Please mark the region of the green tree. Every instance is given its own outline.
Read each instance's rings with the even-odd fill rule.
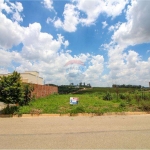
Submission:
[[[24,93],[22,85],[21,78],[20,74],[15,71],[14,71],[12,75],[4,76],[0,77],[0,101],[1,101],[9,105],[10,104],[18,104],[22,103],[22,102],[24,99]]]

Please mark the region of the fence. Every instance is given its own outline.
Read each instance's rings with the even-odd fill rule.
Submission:
[[[33,88],[34,86],[34,91],[32,92],[32,96],[35,96],[37,98],[44,97],[50,95],[54,93],[58,93],[58,87],[54,86],[48,86],[44,85],[32,84]]]

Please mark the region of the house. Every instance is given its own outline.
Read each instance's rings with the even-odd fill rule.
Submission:
[[[26,83],[30,83],[42,85],[45,84],[43,82],[43,78],[41,77],[39,77],[39,72],[35,71],[25,71],[24,73],[20,73],[20,74],[22,81],[22,82]],[[0,74],[0,76],[7,76],[12,74],[10,73],[6,74]]]

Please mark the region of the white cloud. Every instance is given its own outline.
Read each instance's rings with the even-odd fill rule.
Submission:
[[[79,11],[80,11],[84,12],[87,16],[87,18],[80,18],[80,22],[84,25],[89,25],[93,24],[98,17],[101,11],[100,6],[101,4],[100,3],[101,1],[94,0],[92,1],[80,0],[76,0],[77,5],[76,3],[76,5]]]
[[[84,78],[91,81],[91,76],[88,75],[88,73],[94,73],[92,78],[95,82],[101,73],[103,64],[103,60],[102,56],[96,55],[98,56],[93,56],[89,54],[83,54],[72,56],[71,55],[69,50],[60,50],[65,49],[69,45],[69,41],[67,40],[59,33],[57,39],[54,39],[51,34],[41,32],[41,25],[38,23],[29,24],[28,28],[20,26],[17,22],[14,22],[6,17],[4,14],[0,13],[0,18],[4,23],[0,27],[0,31],[4,36],[0,36],[0,44],[1,48],[0,63],[1,64],[0,68],[2,73],[8,73],[7,67],[11,68],[20,72],[24,72],[26,70],[34,70],[39,71],[41,76],[45,79],[46,83],[64,84],[68,84],[70,82],[69,78],[66,78],[66,71],[64,66],[67,61],[74,59],[78,59],[88,63],[90,65],[85,67],[83,78],[81,75],[80,81]],[[20,49],[20,52],[16,51],[13,48],[10,52],[9,49],[15,45],[19,45],[21,42],[23,45],[22,49]],[[75,74],[74,78],[78,79],[79,78],[78,74]],[[17,67],[12,63],[17,63]],[[9,24],[9,30],[7,29]],[[95,69],[99,67],[99,70]]]
[[[0,36],[0,48],[4,48],[6,49],[10,48],[15,45],[18,45],[21,41],[23,37],[23,33],[24,29],[23,27],[19,27],[21,26],[16,22],[12,22],[10,19],[6,18],[6,16],[4,14],[0,13],[0,18],[1,22],[3,22],[0,26],[0,35],[4,35],[2,36]]]
[[[50,10],[51,10],[55,9],[53,7],[53,0],[44,0],[41,2],[44,6],[44,7]]]
[[[41,60],[33,62],[29,61],[22,61],[22,63],[19,67],[15,68],[18,70],[16,71],[22,72],[25,70],[35,70],[39,71],[41,76],[45,78],[43,79],[47,82],[45,83],[54,83],[59,85],[62,84],[69,84],[72,82],[75,84],[79,84],[79,82],[83,82],[90,83],[94,85],[96,83],[98,86],[99,82],[97,79],[99,79],[101,74],[103,70],[103,57],[99,55],[95,56],[93,56],[89,54],[81,54],[77,56],[71,56],[69,53],[65,52],[57,52],[55,55],[55,57],[53,57],[46,62]],[[73,68],[72,69],[73,65],[67,66],[70,68],[70,74],[68,74],[67,69],[65,65],[69,60],[83,60],[84,63],[89,63],[90,65],[89,67],[85,66],[74,65],[77,68]],[[81,67],[85,68],[82,71]]]
[[[8,1],[7,0],[4,4],[4,0],[3,2],[0,9],[3,10],[5,10],[7,14],[12,14],[12,19],[13,21],[22,22],[23,20],[23,19],[20,14],[23,10],[23,7],[21,3],[19,2],[12,3]]]
[[[63,24],[61,20],[60,19],[59,17],[55,22],[54,20],[54,26],[57,28],[63,28]]]
[[[148,52],[149,54],[150,50],[147,50],[147,54]]]
[[[108,75],[106,76],[101,77],[105,80],[106,77],[109,84],[109,85],[116,84],[131,84],[148,86],[150,70],[150,58],[149,56],[148,60],[143,61],[141,56],[134,50],[130,50],[126,52],[123,50],[125,50],[125,46],[121,45],[117,45],[112,43],[106,46],[106,47],[108,51],[108,58],[109,58],[107,66],[109,70],[110,70]]]
[[[129,5],[126,13],[127,22],[121,24],[117,31],[115,32],[113,36],[113,40],[119,43],[120,44],[124,44],[128,46],[129,45],[134,45],[142,43],[149,43],[150,41],[150,29],[149,31],[150,23],[149,11],[150,9],[150,2],[148,1],[141,1],[132,0],[131,5]]]
[[[14,22],[6,17],[4,14],[0,13],[0,19],[2,23],[0,26],[0,35],[0,73],[8,73],[8,68],[15,69],[20,72],[27,70],[34,70],[39,71],[41,76],[45,79],[46,83],[64,84],[68,84],[72,80],[71,75],[75,77],[79,77],[78,74],[71,74],[69,80],[66,76],[66,69],[64,66],[67,61],[76,59],[83,61],[85,65],[81,73],[80,79],[76,78],[76,82],[82,80],[82,82],[90,83],[94,86],[107,86],[113,83],[122,84],[136,84],[147,85],[149,80],[150,70],[150,56],[147,60],[143,61],[141,56],[134,50],[125,51],[126,47],[131,44],[136,43],[149,42],[149,33],[148,29],[149,21],[147,11],[148,13],[148,6],[140,6],[140,4],[144,4],[140,1],[138,1],[129,6],[127,12],[127,23],[117,23],[108,29],[114,31],[113,41],[109,44],[102,44],[108,51],[108,62],[109,63],[104,62],[104,57],[100,55],[82,54],[72,56],[67,48],[69,45],[69,41],[65,39],[64,35],[58,34],[56,39],[50,34],[42,32],[41,29],[42,28],[40,23],[31,23],[28,27],[24,27],[20,25],[15,21]],[[95,22],[97,18],[101,13],[105,13],[109,16],[114,17],[121,13],[127,1],[120,1],[119,0],[116,7],[120,10],[109,11],[112,9],[113,10],[115,4],[111,2],[116,2],[118,1],[105,1],[93,1],[92,5],[88,0],[86,4],[86,2],[81,0],[82,2],[79,1],[74,4],[68,4],[65,6],[64,17],[64,21],[61,21],[58,17],[58,20],[48,18],[48,23],[53,21],[56,28],[60,27],[69,32],[73,32],[77,30],[77,26],[80,22],[83,25],[89,25]],[[14,14],[16,9],[18,13],[22,11],[21,5],[16,4],[16,3],[12,6],[0,2],[0,10],[5,9],[7,13]],[[12,48],[14,45],[18,45],[22,42],[23,48],[18,51]],[[110,71],[108,75],[104,73],[105,67],[105,63]],[[79,18],[80,13],[88,14],[86,18]],[[106,3],[110,9],[106,11]],[[76,4],[82,4],[80,7]],[[97,6],[97,2],[101,4]],[[13,63],[17,63],[16,67]],[[138,10],[136,13],[133,11]],[[134,26],[137,30],[133,29]],[[147,53],[150,51],[148,49]],[[97,9],[101,8],[102,10]],[[120,2],[124,2],[123,4]],[[135,33],[135,37],[133,33]],[[13,49],[10,51],[8,50]]]
[[[35,24],[30,24],[28,28],[25,29],[24,39],[22,41],[24,45],[22,51],[22,56],[26,58],[27,59],[34,61],[35,60],[39,60],[47,62],[53,57],[54,57],[61,48],[61,46],[64,46],[66,48],[69,44],[70,43],[66,40],[64,38],[62,35],[58,34],[58,39],[53,39],[53,36],[47,33],[45,33],[41,32],[41,25],[38,23],[33,23]]]
[[[141,56],[134,50],[128,50],[128,52],[125,52],[125,50],[129,45],[133,45],[146,43],[150,43],[150,33],[149,31],[150,21],[149,13],[150,5],[149,1],[140,1],[132,0],[130,5],[128,5],[126,13],[127,22],[122,23],[118,23],[109,27],[109,31],[114,31],[114,33],[112,37],[112,41],[108,44],[106,44],[102,45],[108,50],[108,55],[109,59],[108,63],[108,67],[110,71],[108,76],[107,76],[109,83],[114,84],[112,83],[123,84],[136,84],[141,85],[148,86],[150,70],[149,65],[150,67],[150,58],[147,59],[149,60],[142,60],[142,56]]]
[[[65,46],[65,48],[69,46],[69,44],[68,40],[65,40],[63,36],[61,34],[57,34],[58,38],[58,40],[61,44]]]
[[[110,31],[114,31],[118,30],[121,24],[121,22],[117,22],[115,25],[111,25],[108,29]]]
[[[76,26],[78,25],[79,21],[79,12],[75,10],[75,6],[71,4],[66,4],[64,10],[63,14],[64,18],[64,22],[61,21],[59,17],[54,23],[54,25],[56,28],[60,28],[60,27],[64,29],[66,31],[71,32],[75,32],[77,28]]]
[[[12,12],[11,8],[8,6],[6,2],[4,4],[4,0],[1,0],[0,3],[0,11],[3,10],[7,11],[5,12],[8,13]]]
[[[115,29],[116,28],[112,25],[107,29],[110,31],[114,31]]]
[[[11,59],[12,56],[10,55],[12,54],[7,51],[0,49],[0,67],[7,67],[11,64],[12,58]]]
[[[113,18],[115,18],[115,17],[120,15],[124,9],[126,5],[126,3],[127,5],[129,1],[127,0],[113,0],[109,1],[111,0],[106,0],[105,2],[103,1],[104,4],[102,6],[103,12],[105,13],[109,16]]]
[[[3,2],[0,9],[2,10],[0,11],[5,10],[7,14],[12,14],[12,20],[8,19],[3,13],[0,13],[0,18],[1,22],[0,29],[0,35],[4,35],[2,36],[0,36],[0,48],[2,48],[6,49],[10,48],[15,45],[17,45],[21,42],[23,35],[23,27],[19,27],[21,26],[17,23],[24,20],[22,18],[19,13],[23,11],[23,7],[21,3],[20,2],[12,3],[8,1],[7,2]]]
[[[51,23],[49,22],[54,23],[55,19],[55,16],[52,20],[49,16],[46,21],[47,24]]]
[[[71,57],[67,51],[67,53],[63,52],[61,54],[60,50],[67,47],[70,43],[60,34],[59,34],[57,39],[54,39],[52,35],[45,33],[41,32],[41,25],[38,23],[29,24],[29,27],[24,27],[20,26],[17,22],[14,22],[6,17],[4,14],[0,13],[0,20],[3,22],[0,27],[0,35],[4,35],[0,37],[0,67],[1,73],[7,73],[7,67],[18,70],[18,71],[22,72],[26,70],[36,70],[40,72],[45,78],[48,81],[49,78],[53,79],[54,80],[49,80],[58,83],[58,77],[60,77],[61,72],[64,61],[65,60],[69,59]],[[13,48],[14,45],[18,46],[21,42],[23,44],[23,48],[19,50],[20,52],[16,51]],[[64,74],[61,74],[63,82],[65,81],[64,76]],[[16,65],[15,67],[13,63],[17,64],[17,67]],[[53,77],[49,76],[53,73]],[[10,52],[9,49],[13,49]]]
[[[23,19],[20,15],[18,11],[13,14],[13,19],[18,22],[22,22],[23,20]]]
[[[140,60],[140,57],[138,53],[134,51],[131,51],[131,49],[128,53],[128,55],[126,57],[127,65],[129,68],[133,68],[136,67]]]
[[[11,51],[5,51],[7,50],[0,49],[0,70],[4,70],[0,73],[8,73],[8,68],[13,68],[11,69],[16,70],[15,65],[14,67],[13,62],[21,64],[19,63],[21,63],[25,61],[20,54],[21,53],[15,52],[17,51],[13,51],[9,52]],[[5,69],[6,72],[4,72]]]
[[[105,0],[107,1],[99,0],[100,1],[94,0],[90,1],[90,0],[89,1],[83,0],[76,0],[78,10],[81,11],[83,11],[87,16],[87,18],[82,18],[80,19],[81,23],[83,23],[85,25],[90,25],[94,23],[101,13],[106,13],[108,17],[109,16],[114,18],[122,13],[122,11],[127,3],[128,3],[128,0]]]
[[[105,21],[103,22],[102,23],[103,27],[101,28],[104,28],[108,26],[107,22]]]
[[[95,55],[97,56],[90,56],[89,63],[89,65],[86,71],[85,72],[85,76],[84,80],[88,83],[91,83],[95,86],[100,86],[101,75],[104,69],[104,60],[103,56],[99,55]]]
[[[109,16],[113,18],[114,18],[122,13],[123,10],[128,2],[128,0],[105,0],[107,1],[99,0],[87,0],[73,0],[73,3],[71,4],[66,4],[65,6],[63,16],[64,14],[64,21],[60,21],[62,20],[59,18],[55,21],[54,22],[54,26],[57,28],[62,28],[66,31],[70,32],[74,32],[77,30],[77,26],[78,24],[82,24],[84,26],[89,26],[95,24],[96,21],[100,14],[105,13]],[[105,27],[107,26],[106,22],[103,22],[103,26]],[[82,14],[84,13],[87,17],[83,17]]]

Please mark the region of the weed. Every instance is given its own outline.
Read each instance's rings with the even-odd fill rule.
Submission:
[[[150,101],[142,101],[141,104],[142,105],[138,108],[140,108],[144,111],[150,111]]]
[[[36,114],[38,115],[42,113],[42,110],[38,109],[32,109],[30,112],[31,115]]]
[[[121,108],[125,108],[126,106],[127,105],[123,102],[121,102],[119,106]]]
[[[122,93],[120,93],[119,96],[120,99],[126,99],[126,95]]]
[[[112,96],[111,93],[107,92],[103,97],[103,100],[112,100]]]

